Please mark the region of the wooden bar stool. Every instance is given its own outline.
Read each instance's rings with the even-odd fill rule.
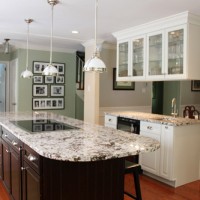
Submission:
[[[125,194],[134,199],[138,200],[142,200],[142,198],[140,186],[139,173],[141,173],[141,166],[138,164],[125,160],[125,172],[123,173],[127,174],[132,173],[134,178],[135,192],[137,194],[133,195],[130,193],[126,191],[124,191],[124,195]]]

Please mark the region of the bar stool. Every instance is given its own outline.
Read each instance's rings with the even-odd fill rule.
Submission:
[[[126,191],[124,191],[124,195],[125,194],[134,199],[138,200],[142,200],[142,198],[140,186],[139,173],[141,173],[142,169],[141,171],[141,166],[138,164],[125,160],[125,171],[124,173],[126,174],[133,173],[134,181],[135,189],[135,193],[137,194],[133,195],[130,193]]]

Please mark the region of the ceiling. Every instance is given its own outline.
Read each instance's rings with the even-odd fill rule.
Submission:
[[[154,20],[182,12],[187,10],[195,14],[200,15],[200,0],[118,0],[99,0],[98,15],[98,25],[97,38],[109,42],[115,43],[116,41],[112,34],[114,32],[128,28]],[[51,11],[51,7],[47,2],[47,0],[5,0],[1,2],[0,11],[0,44],[3,44],[5,38],[10,38],[10,44],[16,48],[26,48],[26,39],[27,25],[24,20],[30,18],[31,18],[35,21],[30,24],[30,49],[39,49],[48,50],[50,45]],[[94,38],[94,20],[95,0],[61,0],[54,8],[54,27],[53,50],[67,52],[79,50],[84,50],[82,43],[83,43]],[[71,30],[78,30],[80,34],[72,34]]]

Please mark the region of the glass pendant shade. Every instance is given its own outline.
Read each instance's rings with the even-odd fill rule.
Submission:
[[[106,66],[102,60],[100,58],[99,52],[97,50],[97,12],[98,4],[98,0],[95,0],[95,51],[94,56],[93,56],[88,60],[86,62],[84,66],[83,71],[87,72],[89,71],[102,72],[106,71]]]
[[[57,68],[55,68],[52,64],[48,64],[43,71],[42,74],[48,76],[54,76],[58,75],[58,71]]]
[[[24,78],[31,78],[33,75],[33,73],[27,69],[21,73],[21,77]]]
[[[10,53],[10,47],[9,40],[11,39],[3,39],[5,40],[4,45],[4,53],[6,54]]]
[[[26,59],[26,70],[21,73],[21,77],[24,78],[30,78],[34,75],[33,74],[29,69],[28,71],[28,65],[29,51],[29,25],[32,21],[33,23],[33,19],[25,19],[25,21],[27,24],[27,50],[26,54],[27,52]]]
[[[96,55],[94,56],[88,60],[87,61],[84,66],[84,71],[91,71],[102,72],[106,71],[106,66],[102,60]]]

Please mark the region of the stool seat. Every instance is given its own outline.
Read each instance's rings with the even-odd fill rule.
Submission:
[[[125,160],[125,168],[124,173],[127,174],[132,173],[134,178],[135,191],[136,193],[137,194],[133,195],[130,193],[126,191],[124,191],[124,195],[125,194],[134,199],[138,200],[142,200],[142,198],[140,186],[139,174],[141,171],[141,166],[137,163],[135,163]]]

